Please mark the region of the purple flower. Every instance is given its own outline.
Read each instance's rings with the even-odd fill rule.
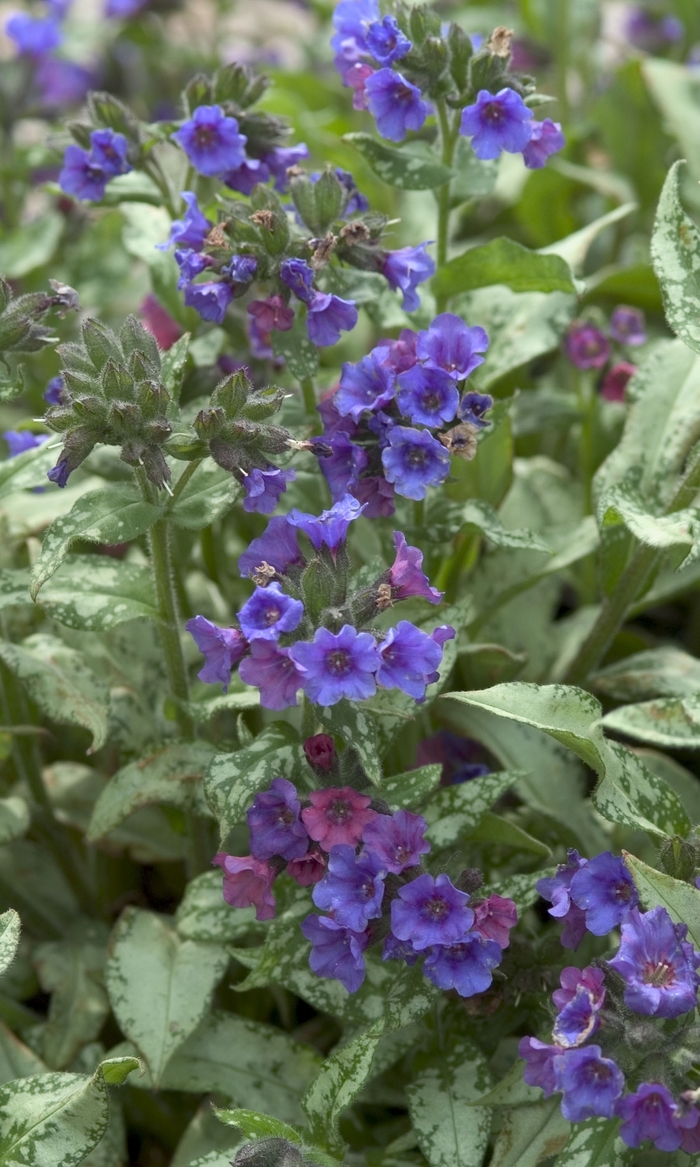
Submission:
[[[190,284],[185,287],[184,298],[185,306],[194,308],[203,319],[220,324],[224,321],[228,307],[233,298],[233,291],[230,285],[223,281],[213,281],[199,284]]]
[[[531,138],[522,151],[525,166],[530,169],[542,169],[546,164],[548,157],[564,148],[566,140],[560,125],[547,118],[542,121],[533,120]]]
[[[302,933],[313,945],[309,960],[310,967],[317,975],[339,980],[349,993],[357,991],[363,982],[365,975],[365,966],[363,954],[368,938],[361,932],[355,932],[338,924],[332,919],[311,914],[300,925]]]
[[[329,852],[337,845],[349,845],[353,847],[359,842],[368,823],[375,818],[377,813],[370,808],[371,798],[358,792],[350,786],[339,788],[327,788],[310,792],[309,797],[311,805],[302,811],[302,819],[312,839],[320,844],[325,851]]]
[[[64,488],[67,484],[69,476],[71,472],[71,468],[67,456],[59,459],[55,467],[54,467],[47,472],[47,478],[54,483],[60,488]]]
[[[395,510],[394,501],[394,488],[382,476],[367,476],[360,479],[352,488],[354,495],[366,508],[364,512],[366,518],[389,517],[393,515]]]
[[[667,1087],[659,1083],[642,1083],[634,1093],[628,1094],[618,1100],[615,1106],[615,1113],[622,1121],[619,1131],[620,1136],[627,1146],[636,1147],[649,1138],[660,1151],[673,1151],[679,1148],[682,1140],[682,1132],[674,1122],[675,1103]]]
[[[282,576],[292,566],[300,566],[305,562],[299,548],[296,530],[288,523],[287,517],[275,516],[270,519],[264,534],[252,540],[247,549],[238,559],[238,567],[242,576],[252,576],[263,563],[269,564]]]
[[[626,35],[631,44],[643,51],[654,54],[661,52],[670,45],[682,39],[684,34],[684,24],[675,17],[655,14],[642,7],[632,7],[627,18],[625,28]]]
[[[378,683],[386,689],[398,688],[419,702],[425,699],[427,685],[439,679],[438,668],[442,659],[442,645],[407,620],[401,620],[395,628],[389,629],[384,640],[377,647],[381,663],[377,676]]]
[[[417,286],[429,279],[435,274],[435,262],[426,252],[427,242],[415,247],[408,246],[398,250],[388,252],[382,271],[390,286],[395,290],[400,289],[403,294],[402,305],[405,311],[412,312],[420,308],[420,298],[416,290]]]
[[[593,325],[574,322],[569,328],[564,343],[564,349],[569,360],[579,369],[602,368],[608,361],[610,354],[610,347],[609,342],[603,333]]]
[[[600,1009],[605,999],[604,975],[603,970],[589,966],[582,970],[575,967],[570,966],[563,969],[560,975],[561,988],[554,991],[552,995],[553,1000],[558,1010],[563,1010],[575,997],[580,987],[583,986],[589,993],[595,1008]]]
[[[608,851],[591,860],[574,875],[570,887],[570,895],[573,902],[586,913],[586,928],[596,936],[605,935],[620,924],[629,910],[638,905],[638,896],[632,877],[622,860]]]
[[[557,1017],[553,1029],[553,1039],[561,1047],[570,1048],[582,1045],[598,1028],[598,1013],[599,1007],[594,1004],[593,996],[585,986],[580,984],[574,996],[563,1008]]]
[[[422,855],[430,851],[430,843],[423,837],[427,827],[425,819],[404,809],[400,809],[392,815],[379,814],[365,827],[362,838],[367,850],[379,858],[386,871],[399,874],[408,868],[420,864]]]
[[[489,343],[488,336],[483,328],[478,326],[470,327],[458,316],[452,313],[442,313],[435,318],[428,329],[417,333],[416,352],[419,359],[426,362],[429,367],[442,369],[458,381],[467,377],[485,360],[480,354],[486,351]]]
[[[64,387],[63,377],[60,374],[50,380],[43,394],[44,400],[50,405],[55,405],[60,404]]]
[[[442,369],[426,367],[416,364],[412,369],[400,375],[398,382],[400,388],[397,399],[401,413],[413,422],[432,427],[440,427],[442,423],[449,422],[454,419],[459,402],[459,394],[452,377]]]
[[[92,131],[90,137],[92,158],[102,169],[107,179],[126,173],[131,170],[127,157],[128,145],[125,136],[110,129]]]
[[[46,106],[55,106],[59,107],[78,104],[83,100],[89,89],[95,87],[95,77],[93,72],[72,61],[61,58],[45,57],[38,62],[34,78],[42,103]]]
[[[370,852],[363,852],[356,858],[354,847],[347,845],[336,845],[330,851],[327,871],[322,880],[315,885],[312,895],[313,903],[321,909],[332,912],[337,923],[358,932],[363,932],[370,920],[380,917],[386,871],[380,857]]]
[[[558,1088],[554,1060],[562,1052],[558,1047],[544,1043],[533,1037],[523,1037],[519,1043],[518,1051],[520,1058],[527,1062],[523,1075],[524,1081],[529,1085],[541,1088],[546,1098],[551,1096]]]
[[[102,166],[94,160],[91,154],[76,145],[69,145],[65,150],[62,168],[59,175],[59,185],[64,192],[77,198],[96,202],[102,200],[108,179]]]
[[[417,361],[416,349],[417,339],[417,333],[410,329],[403,329],[400,333],[398,338],[382,342],[374,351],[381,354],[382,363],[388,365],[397,374],[404,372],[413,367]]]
[[[254,512],[266,514],[272,514],[282,494],[286,492],[287,483],[295,480],[296,474],[294,470],[289,471],[274,467],[269,467],[264,470],[256,467],[246,476],[243,483],[246,496],[243,503],[243,509],[247,512]]]
[[[253,256],[247,255],[234,255],[226,266],[222,267],[222,274],[237,285],[248,285],[253,279],[257,269],[257,261]]]
[[[364,86],[368,108],[375,118],[378,130],[382,137],[395,142],[403,141],[408,130],[419,131],[427,118],[428,106],[421,98],[421,91],[400,74],[389,68],[382,68],[366,80]]]
[[[561,938],[562,946],[576,950],[586,930],[585,913],[572,902],[570,895],[571,883],[576,872],[587,864],[587,860],[581,858],[575,848],[567,851],[568,860],[566,864],[558,865],[556,876],[540,879],[535,886],[541,897],[551,902],[552,906],[549,910],[549,915],[557,919],[565,919],[565,928]]]
[[[230,170],[222,175],[222,180],[228,188],[246,195],[250,195],[255,185],[259,183],[266,183],[270,177],[269,167],[259,159],[244,158],[237,167]]]
[[[626,981],[624,1000],[627,1006],[642,1014],[668,1018],[675,1018],[695,1008],[700,980],[695,970],[700,962],[700,956],[678,933],[666,909],[658,907],[644,913],[633,907],[621,922],[622,939],[617,954],[609,963]]]
[[[292,508],[285,520],[293,527],[299,528],[306,534],[315,550],[319,552],[322,546],[328,547],[334,559],[339,546],[345,541],[350,522],[360,517],[364,507],[353,497],[347,494],[329,509],[324,511],[318,517]]]
[[[247,649],[247,643],[241,632],[234,628],[221,628],[202,616],[196,616],[186,622],[185,628],[192,636],[197,646],[205,657],[205,664],[198,674],[199,679],[208,683],[222,682],[226,693],[233,667],[240,661]]]
[[[463,109],[460,127],[460,134],[472,138],[472,148],[477,158],[487,160],[499,158],[502,152],[518,153],[524,149],[533,134],[533,117],[531,111],[515,91],[506,87],[494,95],[486,90],[479,90],[476,103]]]
[[[343,76],[343,84],[353,89],[353,109],[357,111],[365,110],[367,106],[367,96],[365,90],[365,84],[368,78],[376,71],[368,64],[357,61],[341,71]]]
[[[340,416],[350,416],[356,423],[365,410],[375,411],[387,404],[394,398],[396,391],[396,378],[392,369],[381,361],[381,350],[375,349],[356,364],[348,363],[343,364],[340,381],[340,386],[334,396],[334,403]]]
[[[333,345],[339,341],[341,331],[351,331],[356,325],[358,318],[358,312],[354,302],[345,300],[333,294],[316,292],[308,304],[307,315],[307,332],[310,340],[318,347],[325,347]]]
[[[615,1112],[615,1106],[623,1091],[625,1082],[624,1075],[614,1060],[602,1056],[601,1048],[595,1044],[582,1049],[568,1050],[555,1058],[554,1062],[558,1088],[563,1094],[561,1107],[564,1117],[571,1122],[582,1122],[593,1116],[612,1118]]]
[[[177,286],[179,290],[186,289],[196,276],[210,266],[211,262],[209,257],[201,254],[191,248],[176,249],[173,255],[180,270],[180,275]]]
[[[239,612],[238,617],[242,631],[248,640],[277,640],[281,634],[296,630],[303,616],[304,610],[303,603],[285,594],[277,583],[273,582],[266,587],[256,587],[254,593]]]
[[[105,17],[113,19],[128,19],[136,15],[144,6],[147,0],[107,0],[105,7]]]
[[[382,960],[402,959],[409,966],[415,965],[421,954],[414,949],[410,941],[400,941],[390,932],[384,942],[382,952]]]
[[[183,219],[172,221],[169,238],[165,243],[156,244],[156,249],[163,250],[174,244],[197,252],[201,251],[205,240],[214,225],[203,215],[198,206],[196,195],[189,191],[182,191],[181,196],[187,206]]]
[[[27,430],[23,431],[8,430],[1,435],[7,444],[9,449],[9,458],[13,458],[26,451],[41,446],[49,439],[50,435],[46,434],[35,434]]]
[[[251,856],[237,857],[220,851],[211,862],[222,867],[224,873],[223,884],[223,899],[232,906],[241,908],[251,906],[256,907],[256,919],[262,921],[273,918],[276,911],[276,903],[271,891],[272,884],[276,873],[269,863],[258,860]]]
[[[239,677],[247,684],[260,688],[260,704],[267,709],[280,710],[297,704],[297,693],[301,686],[301,678],[286,648],[279,647],[276,643],[265,640],[255,639],[250,646],[250,654],[241,661],[239,668]]]
[[[367,50],[366,36],[369,26],[380,19],[378,0],[340,0],[333,13],[333,24],[336,32],[330,41],[335,53],[334,63],[341,75],[344,84],[348,84],[348,74]]]
[[[460,420],[473,426],[478,429],[486,428],[489,423],[483,416],[493,407],[493,398],[489,395],[476,392],[467,392],[461,399],[456,413]]]
[[[599,392],[604,399],[610,401],[624,402],[626,386],[631,378],[637,371],[637,366],[627,362],[618,362],[607,370],[599,386]]]
[[[326,856],[319,850],[310,850],[300,858],[288,863],[286,869],[287,874],[296,881],[299,886],[308,887],[312,886],[322,878],[326,869]]]
[[[398,493],[405,497],[416,500],[424,499],[429,486],[440,486],[449,474],[450,456],[447,450],[427,432],[397,425],[388,433],[389,445],[382,452],[382,462],[386,479],[395,486]]]
[[[244,148],[247,140],[246,136],[239,133],[239,124],[236,118],[226,116],[220,105],[197,107],[192,118],[188,120],[171,136],[182,148],[197,171],[203,175],[215,177],[237,169],[245,158]]]
[[[248,314],[253,317],[258,327],[263,333],[268,334],[273,330],[282,331],[287,331],[291,329],[294,321],[294,311],[285,305],[280,296],[274,295],[262,301],[252,301],[247,307]]]
[[[455,989],[461,996],[466,998],[486,991],[492,983],[492,970],[501,963],[502,955],[501,948],[493,941],[483,939],[479,934],[471,934],[460,942],[449,946],[438,945],[428,954],[423,967],[424,975],[438,987],[442,989]]]
[[[272,781],[268,790],[256,794],[253,804],[247,811],[247,820],[250,832],[250,846],[253,856],[260,860],[268,860],[277,856],[289,861],[299,859],[307,853],[310,839],[300,817],[301,806],[295,786],[285,778],[277,778]]]
[[[308,303],[313,297],[313,283],[315,273],[308,263],[301,259],[285,259],[280,266],[280,277],[283,281],[301,301]]]
[[[336,761],[336,750],[333,738],[324,733],[311,736],[304,741],[303,748],[307,761],[311,767],[327,773],[331,771]]]
[[[632,346],[638,346],[644,344],[647,339],[644,314],[641,310],[624,305],[618,305],[613,311],[610,321],[610,333],[615,341]]]
[[[286,191],[288,184],[287,171],[291,166],[295,165],[309,157],[309,150],[305,143],[300,143],[292,147],[276,147],[262,158],[274,179],[274,189],[280,192]]]
[[[474,928],[484,939],[493,940],[502,949],[509,947],[510,930],[517,925],[518,917],[517,907],[513,901],[493,893],[486,899],[474,905],[475,920]]]
[[[407,599],[413,597],[422,597],[434,604],[439,603],[444,594],[431,586],[422,570],[423,554],[419,549],[408,545],[402,532],[396,531],[392,533],[397,556],[389,572],[388,581],[392,589],[392,599]]]
[[[320,464],[322,472],[327,481],[332,498],[336,502],[358,484],[361,472],[368,466],[368,454],[359,446],[354,444],[346,433],[340,431],[335,433],[329,439],[323,438],[324,443],[332,448],[332,454],[320,456]]]
[[[380,65],[388,66],[405,56],[411,51],[412,43],[400,30],[394,17],[387,15],[382,18],[371,23],[367,29],[365,36],[365,44],[370,54]]]
[[[330,706],[345,698],[352,700],[363,700],[373,696],[376,691],[375,673],[381,665],[373,635],[365,632],[357,633],[353,626],[346,624],[337,635],[324,628],[317,629],[313,642],[297,642],[290,649],[290,655],[301,674],[302,685],[308,697],[323,706]]]
[[[12,14],[5,24],[5,34],[14,41],[20,53],[36,58],[40,57],[56,48],[62,43],[63,37],[58,20],[51,17],[39,18],[33,17],[24,11]]]
[[[398,940],[410,940],[416,950],[423,950],[435,945],[455,945],[465,939],[474,922],[474,912],[468,907],[469,895],[455,888],[447,875],[443,873],[435,878],[428,874],[421,875],[408,884],[399,888],[397,896],[391,904],[391,930]]]

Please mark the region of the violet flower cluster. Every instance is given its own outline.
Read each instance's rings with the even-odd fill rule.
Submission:
[[[44,107],[59,107],[76,104],[82,101],[93,81],[93,74],[91,70],[61,55],[64,34],[61,26],[70,9],[72,0],[47,0],[45,15],[38,16],[22,11],[11,14],[5,22],[5,33],[14,43],[19,55],[31,69],[32,82]]]
[[[616,955],[583,969],[568,967],[561,973],[561,987],[552,994],[556,1011],[551,1044],[530,1036],[520,1040],[519,1055],[526,1061],[525,1082],[542,1088],[547,1098],[556,1091],[562,1092],[562,1114],[573,1123],[596,1117],[621,1119],[620,1138],[632,1148],[649,1139],[659,1151],[700,1151],[700,1114],[694,1092],[688,1089],[687,1073],[697,1058],[695,1024],[700,954],[687,939],[687,926],[674,923],[663,906],[641,912],[634,883],[622,860],[607,852],[587,862],[573,849],[555,876],[538,881],[539,893],[552,904],[549,915],[565,921],[562,945],[576,949],[586,930],[600,937],[618,928],[622,934]]]
[[[395,532],[396,562],[370,587],[349,592],[345,541],[349,524],[366,509],[349,494],[318,517],[293,509],[288,515],[272,517],[264,534],[253,540],[238,562],[241,574],[251,576],[257,587],[238,613],[238,627],[222,628],[198,615],[185,624],[206,660],[198,675],[204,682],[228,684],[235,666],[242,681],[259,688],[262,706],[277,710],[296,705],[299,689],[320,706],[329,707],[344,699],[356,701],[371,698],[379,688],[398,689],[422,703],[428,684],[438,680],[444,642],[455,637],[454,629],[444,624],[429,634],[405,619],[385,632],[372,629],[373,618],[399,600],[419,595],[436,604],[442,597],[422,573],[422,552],[407,545],[403,534]],[[316,555],[308,562],[299,545],[298,532],[304,533]],[[280,490],[273,472],[265,489]]]
[[[440,486],[449,475],[451,453],[469,459],[476,454],[478,434],[488,423],[484,416],[493,404],[491,396],[465,390],[466,379],[483,362],[488,343],[487,333],[479,326],[469,327],[459,316],[446,312],[436,317],[428,329],[416,333],[406,328],[396,340],[382,342],[358,363],[344,364],[338,390],[318,406],[325,425],[321,442],[331,448],[331,453],[318,459],[334,499],[349,493],[366,505],[368,517],[389,516],[394,512],[394,493],[417,501],[425,498],[429,486]]]
[[[124,135],[109,129],[93,130],[90,136],[91,147],[88,151],[77,145],[69,145],[66,149],[62,168],[59,177],[60,186],[67,193],[77,198],[93,201],[102,200],[108,182],[119,175],[129,172],[132,168],[128,159],[128,144]]]
[[[600,393],[606,400],[623,402],[627,383],[636,371],[637,366],[630,362],[628,350],[646,344],[647,338],[644,314],[640,309],[621,304],[616,307],[611,316],[607,333],[590,321],[576,321],[570,326],[564,341],[564,351],[569,361],[580,370],[605,371],[599,384]],[[619,354],[613,355],[613,341],[619,348]]]

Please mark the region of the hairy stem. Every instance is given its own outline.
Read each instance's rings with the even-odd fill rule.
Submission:
[[[437,266],[438,271],[447,263],[451,198],[451,183],[448,181],[439,188],[437,195],[438,208],[437,251]],[[451,128],[447,108],[443,101],[436,103],[441,136],[441,160],[444,165],[451,167],[453,160],[458,128],[457,123]],[[436,308],[438,313],[444,312],[447,302],[447,296],[443,294],[436,297]]]
[[[313,430],[317,432],[319,428],[319,415],[317,409],[317,399],[315,387],[311,377],[306,377],[300,380],[304,403],[307,419]]]

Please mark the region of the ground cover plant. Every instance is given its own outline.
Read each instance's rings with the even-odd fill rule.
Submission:
[[[621,1167],[700,1163],[700,508],[700,10],[688,0],[655,5],[529,0],[502,4],[173,0],[109,0],[105,9],[44,0],[4,15],[0,99],[0,527],[0,1166],[85,1167]]]

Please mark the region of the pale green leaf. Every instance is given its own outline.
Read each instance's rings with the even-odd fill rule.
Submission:
[[[360,1091],[370,1073],[375,1052],[385,1026],[384,1019],[375,1022],[364,1032],[326,1059],[318,1075],[301,1102],[308,1118],[312,1140],[331,1150],[343,1147],[337,1129],[338,1118]]]
[[[222,1109],[214,1107],[214,1113],[221,1122],[239,1129],[245,1137],[250,1139],[272,1137],[284,1138],[300,1146],[302,1141],[299,1132],[289,1125],[270,1116],[245,1109],[238,1108],[232,1109]]]
[[[636,1149],[626,1146],[619,1137],[619,1123],[614,1119],[593,1118],[575,1125],[563,1150],[556,1160],[555,1167],[633,1167],[638,1157]]]
[[[419,190],[432,189],[443,185],[453,176],[453,171],[439,162],[427,152],[419,152],[415,146],[399,149],[389,146],[367,133],[354,132],[343,135],[343,141],[350,143],[360,152],[377,176],[388,184],[402,190]]]
[[[53,258],[66,225],[65,215],[53,206],[51,208],[29,222],[14,226],[0,244],[0,271],[5,278],[18,279],[49,263]]]
[[[30,811],[25,799],[15,795],[0,799],[0,845],[24,836],[30,824]]]
[[[433,279],[433,288],[436,294],[451,297],[457,294],[492,285],[504,285],[516,292],[558,292],[575,293],[576,289],[569,265],[560,255],[537,253],[506,237],[499,237],[486,244],[471,248],[447,262]]]
[[[552,549],[533,532],[526,529],[516,530],[506,529],[496,511],[489,504],[477,499],[472,499],[466,503],[463,512],[463,522],[468,527],[472,527],[480,531],[490,543],[497,547],[501,547],[540,551],[548,555],[552,554]]]
[[[319,351],[308,336],[306,324],[306,311],[301,308],[297,308],[292,328],[286,331],[272,331],[272,346],[275,356],[284,358],[285,363],[291,375],[301,381],[314,376],[319,368]]]
[[[513,1108],[540,1101],[543,1096],[540,1087],[529,1086],[524,1080],[523,1073],[526,1064],[519,1058],[502,1080],[490,1090],[467,1103],[470,1106],[499,1107]]]
[[[641,702],[651,698],[680,697],[690,697],[700,692],[700,661],[689,653],[672,645],[666,645],[628,656],[598,671],[593,677],[593,686],[597,693],[620,702]]]
[[[252,744],[234,753],[215,755],[205,775],[204,790],[209,806],[219,822],[222,840],[237,823],[244,820],[246,812],[256,793],[267,786],[273,778],[282,776],[291,780],[308,772],[308,766],[297,736],[287,723],[277,722],[264,730]]]
[[[48,1069],[36,1053],[23,1043],[9,1027],[5,1022],[0,1020],[0,1086],[17,1079],[47,1073]]]
[[[515,1108],[504,1112],[501,1129],[495,1143],[493,1154],[489,1167],[537,1167],[563,1150],[567,1143],[572,1126],[561,1115],[559,1094],[553,1098],[532,1105]]]
[[[446,1049],[432,1057],[429,1066],[417,1074],[407,1087],[409,1112],[421,1150],[432,1167],[481,1167],[491,1130],[491,1117],[488,1109],[469,1106],[489,1087],[490,1075],[484,1057],[474,1043],[458,1038],[448,1042]]]
[[[9,909],[0,916],[0,974],[5,972],[14,958],[19,942],[21,927],[20,915],[13,909]]]
[[[565,260],[576,273],[580,273],[589,250],[592,244],[601,232],[628,217],[637,209],[637,203],[626,203],[593,221],[574,233],[554,243],[540,249],[539,254],[547,256],[558,256]]]
[[[168,349],[160,353],[161,365],[161,382],[169,394],[174,404],[178,402],[189,350],[190,340],[190,333],[185,333]]]
[[[41,944],[34,951],[33,958],[42,989],[51,995],[47,1024],[42,1032],[41,1047],[44,1060],[52,1069],[64,1069],[74,1060],[83,1045],[97,1039],[109,1011],[109,1003],[104,983],[104,969],[107,952],[108,929],[96,922],[82,923],[73,927],[65,940]]]
[[[484,775],[463,783],[438,790],[422,812],[429,826],[427,833],[433,846],[438,849],[451,845],[470,834],[482,817],[504,793],[525,776],[525,771],[509,771]]]
[[[675,162],[669,172],[660,196],[651,244],[651,254],[655,272],[660,283],[667,321],[675,334],[696,352],[700,352],[700,321],[698,310],[700,299],[700,231],[682,208],[679,191],[680,169],[684,162]]]
[[[700,948],[700,891],[692,885],[676,879],[651,867],[631,854],[623,851],[623,858],[635,881],[643,907],[646,911],[659,906],[665,907],[674,922],[687,924],[689,936],[696,948]]]
[[[240,940],[256,928],[254,907],[234,909],[224,901],[222,887],[222,872],[217,869],[203,873],[187,884],[183,898],[176,912],[175,919],[178,932],[182,938],[205,942],[230,943]]]
[[[616,732],[639,741],[670,749],[700,749],[700,695],[685,698],[666,698],[622,706],[605,715],[602,719],[602,724]]]
[[[146,566],[129,563],[105,556],[89,555],[75,555],[68,558],[41,592],[40,605],[52,618],[72,628],[87,631],[105,631],[126,621],[137,618],[159,619],[150,571]]]
[[[47,472],[56,462],[57,449],[48,449],[46,443],[23,452],[0,463],[0,499],[7,497],[17,491],[33,489],[40,486],[44,487],[49,486],[46,476]]]
[[[240,494],[240,487],[231,473],[221,468],[210,458],[205,458],[195,470],[174,503],[167,508],[167,513],[171,521],[178,526],[192,530],[199,530],[225,515],[232,507]],[[187,467],[185,463],[180,463],[182,474]],[[178,475],[174,480],[175,487]]]

